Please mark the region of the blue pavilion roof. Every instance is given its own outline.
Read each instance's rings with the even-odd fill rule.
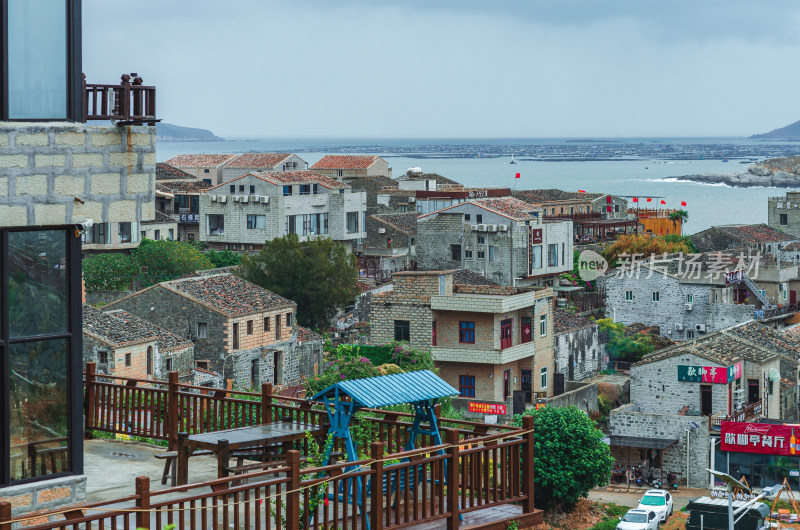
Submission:
[[[398,404],[410,403],[456,395],[460,392],[428,369],[419,371],[388,375],[362,379],[343,381],[330,386],[314,395],[312,399],[317,400],[325,396],[332,397],[338,387],[340,395],[347,395],[360,407],[372,408]]]

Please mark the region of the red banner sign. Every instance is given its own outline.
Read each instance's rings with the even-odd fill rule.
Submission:
[[[799,456],[792,451],[792,444],[796,443],[795,436],[795,430],[800,435],[800,426],[780,425],[761,423],[753,423],[721,421],[721,450],[728,451],[793,456]]]
[[[489,414],[506,415],[506,405],[502,404],[483,403],[475,402],[470,402],[468,405],[469,412]]]

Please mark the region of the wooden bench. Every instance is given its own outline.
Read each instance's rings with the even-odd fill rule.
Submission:
[[[167,451],[165,452],[154,455],[155,458],[165,460],[165,464],[161,482],[162,485],[166,485],[167,480],[168,475],[171,481],[171,486],[176,486],[177,482],[177,461],[178,451]],[[196,450],[189,456],[200,456],[213,454],[212,450]]]

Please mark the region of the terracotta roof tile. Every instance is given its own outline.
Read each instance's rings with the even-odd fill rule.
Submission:
[[[297,334],[297,338],[298,342],[307,342],[311,341],[322,340],[323,337],[317,333],[307,328],[300,326],[296,326]]]
[[[173,157],[165,163],[178,168],[190,168],[219,167],[224,165],[238,155],[235,154],[181,154]]]
[[[210,188],[214,185],[201,181],[194,180],[192,181],[162,182],[156,184],[156,189],[163,192],[170,193],[185,194],[189,193],[198,194]]]
[[[574,330],[597,325],[596,323],[590,319],[562,309],[556,308],[554,311],[554,329],[556,334],[562,334]]]
[[[147,225],[150,224],[178,223],[173,218],[166,214],[160,211],[156,210],[155,213],[155,220],[142,221],[142,225],[143,224]]]
[[[420,219],[442,212],[446,212],[454,208],[458,208],[466,204],[471,204],[518,221],[530,220],[537,217],[529,213],[541,210],[533,205],[512,197],[475,199],[446,207],[442,209],[420,216]]]
[[[309,170],[299,170],[297,171],[275,172],[252,172],[228,181],[209,189],[210,190],[229,185],[231,183],[248,176],[254,176],[272,184],[281,185],[315,183],[331,189],[343,189],[350,188],[349,186],[325,175]]]
[[[117,346],[155,341],[161,351],[168,351],[192,347],[193,343],[174,334],[150,322],[121,310],[103,311],[88,305],[83,305],[83,331],[97,337],[111,345]]]
[[[718,230],[724,232],[733,237],[747,243],[754,243],[775,242],[795,240],[798,238],[786,234],[765,224],[755,224],[751,225],[726,225],[713,227],[708,230]]]
[[[168,289],[189,295],[201,301],[230,316],[240,316],[283,308],[291,309],[296,307],[296,303],[231,274],[219,274],[168,281],[159,284]]]
[[[248,169],[256,171],[271,170],[276,168],[285,160],[292,155],[289,153],[244,153],[237,156],[225,165],[226,168],[244,169]]]
[[[340,155],[327,155],[310,167],[311,170],[318,169],[365,169],[371,166],[376,162],[382,158],[378,156]]]

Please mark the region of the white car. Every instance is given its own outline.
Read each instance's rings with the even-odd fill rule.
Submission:
[[[673,514],[673,499],[671,495],[668,491],[661,489],[652,489],[647,491],[639,502],[637,509],[652,511],[656,513],[661,522],[665,522],[669,516]]]
[[[631,509],[622,517],[616,527],[616,530],[658,530],[660,523],[657,515],[653,510]]]

